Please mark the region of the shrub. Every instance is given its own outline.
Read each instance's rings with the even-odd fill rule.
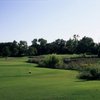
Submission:
[[[84,68],[80,73],[78,77],[81,79],[92,80],[100,80],[100,70],[96,68]]]
[[[40,61],[40,60],[35,58],[31,58],[27,60],[29,61],[27,62],[32,63],[37,63],[37,65]]]
[[[100,59],[100,48],[98,51],[98,56]]]
[[[34,57],[30,57],[27,62],[30,63],[34,63],[38,64],[45,58],[43,56],[39,57],[41,56],[32,56]]]
[[[57,66],[58,66],[60,61],[58,57],[57,59],[57,56],[53,54],[54,55],[51,55],[47,56],[44,60],[39,63],[39,66],[42,67],[43,66],[44,67],[53,68],[57,68]]]
[[[64,66],[65,64],[64,68],[70,70],[76,70],[80,71],[83,70],[83,69],[88,67],[91,66],[91,67],[98,63],[99,59],[100,58],[64,58],[63,61],[65,63]]]

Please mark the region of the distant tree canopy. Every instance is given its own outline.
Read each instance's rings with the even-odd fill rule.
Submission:
[[[94,42],[92,38],[84,36],[81,40],[78,40],[79,35],[74,35],[72,39],[67,40],[67,41],[62,39],[58,39],[50,43],[46,42],[48,41],[42,38],[38,39],[36,39],[36,38],[32,40],[32,44],[29,46],[27,45],[27,41],[20,41],[18,44],[18,42],[14,40],[13,42],[0,43],[0,56],[6,57],[10,56],[14,57],[21,56],[32,56],[37,55],[50,54],[54,53],[61,54],[79,54],[83,53],[84,55],[84,53],[89,54],[96,54],[96,55],[98,54],[100,58],[100,43],[98,43],[98,44]]]

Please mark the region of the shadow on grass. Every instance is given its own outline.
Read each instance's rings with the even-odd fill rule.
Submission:
[[[86,82],[90,80],[76,80],[78,81],[74,81],[77,82]]]

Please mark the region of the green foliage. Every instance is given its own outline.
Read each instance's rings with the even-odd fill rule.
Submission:
[[[37,49],[33,47],[29,47],[27,51],[27,55],[30,56],[38,55],[37,54]]]
[[[42,46],[46,46],[47,42],[48,41],[42,38],[40,38],[39,40],[38,38],[39,45]]]
[[[40,68],[41,67],[56,68],[61,69],[76,70],[80,71],[84,68],[89,66],[93,66],[97,63],[99,62],[99,58],[95,58],[95,56],[88,56],[86,55],[84,59],[83,55],[58,55],[54,54],[52,55],[46,55],[42,56],[44,55],[40,56],[34,56],[31,58],[29,58],[28,62],[31,63],[35,63],[39,64]]]
[[[12,44],[10,48],[11,55],[9,55],[14,57],[18,56],[19,51],[18,44],[15,40],[12,42]]]
[[[18,56],[25,56],[27,54],[27,50],[28,46],[26,41],[20,41],[18,45],[19,45],[19,51]]]
[[[33,39],[32,44],[32,46],[37,47],[38,43],[37,45],[37,39]]]
[[[8,57],[9,56],[11,52],[10,53],[9,46],[8,48],[7,46],[3,48],[3,55],[4,57]]]
[[[79,77],[80,79],[93,80],[100,80],[100,70],[98,68],[94,68],[90,67],[92,68],[89,67],[87,68],[85,68],[80,72]]]
[[[95,46],[94,48],[95,44],[92,38],[86,37],[87,36],[84,37],[80,40],[78,45],[77,48],[77,52],[80,53],[90,53],[91,54],[94,50]]]
[[[52,55],[48,55],[43,61],[39,63],[39,67],[40,66],[51,68],[57,68],[60,64],[60,59],[54,54]]]
[[[99,47],[98,54],[99,59],[100,57],[100,49]]]
[[[86,54],[96,54],[97,56],[98,52],[99,48],[100,48],[100,44],[94,43],[93,39],[89,37],[84,36],[86,37],[84,37],[80,40],[78,40],[79,35],[78,37],[78,35],[74,35],[72,39],[66,40],[61,39],[57,39],[54,41],[50,43],[46,42],[48,41],[42,38],[37,39],[33,39],[32,44],[29,46],[28,46],[26,41],[22,41],[21,39],[21,41],[17,43],[15,40],[12,42],[0,43],[0,56],[3,56],[3,48],[8,47],[10,52],[12,53],[8,56],[16,57],[17,56],[30,56],[37,55],[52,54],[56,53],[57,54],[83,54],[81,53]]]
[[[34,63],[39,64],[44,60],[44,56],[32,56],[34,57],[30,57],[27,62],[30,63]]]
[[[97,62],[98,64],[99,58],[93,58],[89,57],[91,58],[87,57],[83,58],[83,54],[81,57],[73,58],[65,58],[63,59],[65,64],[63,65],[65,65],[64,68],[67,69],[72,70],[76,70],[80,71],[83,70],[83,69],[88,67],[89,66],[94,66]]]

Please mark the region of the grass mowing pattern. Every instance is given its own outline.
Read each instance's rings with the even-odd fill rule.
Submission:
[[[60,70],[54,69],[38,68],[37,69],[36,64],[29,64],[24,61],[27,61],[27,58],[8,58],[8,60],[6,60],[2,58],[0,58],[0,100],[100,100],[100,81],[86,81],[78,80],[76,77],[78,73],[75,71]],[[29,74],[29,71],[31,71],[31,74]]]

